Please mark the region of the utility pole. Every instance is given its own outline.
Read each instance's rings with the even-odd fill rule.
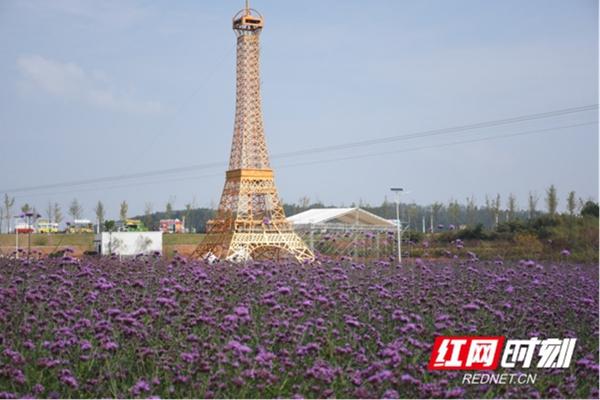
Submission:
[[[430,210],[430,232],[432,233],[434,232],[434,228],[433,223],[434,225],[433,210],[433,205]]]
[[[396,210],[397,238],[398,260],[400,264],[402,263],[401,242],[401,237],[402,231],[400,223],[400,215],[399,211],[400,199],[400,194],[405,190],[402,188],[390,188],[390,190],[396,194]]]
[[[36,213],[30,212],[28,212],[24,214],[27,218],[28,243],[27,260],[28,261],[30,260],[31,244],[31,233],[33,229],[32,224],[32,218],[34,222],[39,218],[41,217],[41,215]]]

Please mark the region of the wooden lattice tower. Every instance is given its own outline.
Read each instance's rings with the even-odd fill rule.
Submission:
[[[299,261],[313,260],[313,254],[299,236],[293,231],[292,226],[286,219],[280,199],[275,185],[264,134],[260,90],[259,57],[259,39],[263,24],[262,16],[246,4],[246,8],[238,13],[233,20],[233,27],[237,37],[237,56],[236,107],[234,131],[229,166],[222,195],[216,217],[207,223],[207,234],[193,254],[197,257],[226,259],[232,261],[242,262],[251,259],[277,259],[287,254]]]

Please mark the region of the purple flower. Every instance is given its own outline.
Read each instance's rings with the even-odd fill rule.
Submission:
[[[393,389],[389,389],[385,391],[382,397],[384,399],[399,399],[400,397],[397,391]]]
[[[421,381],[417,380],[419,379],[416,379],[411,375],[407,373],[403,373],[400,378],[401,382],[413,385],[417,385],[421,384]]]
[[[259,365],[270,365],[271,361],[275,359],[276,357],[274,353],[269,352],[264,349],[260,349],[255,359]]]
[[[86,351],[91,349],[92,347],[91,343],[90,342],[86,340],[82,340],[80,344],[80,347],[81,351]]]
[[[239,354],[244,354],[251,353],[252,349],[249,347],[237,341],[233,340],[229,341],[226,347],[226,349],[231,350]]]
[[[477,305],[472,303],[468,303],[462,307],[463,310],[468,311],[476,311],[480,309],[481,308]]]
[[[186,339],[189,342],[197,342],[199,339],[197,335],[193,334],[189,334]]]
[[[42,394],[45,390],[45,387],[41,384],[37,383],[39,384],[34,385],[33,390],[34,393],[38,395]]]
[[[339,372],[339,370],[331,367],[328,363],[322,360],[317,360],[312,367],[308,369],[305,375],[308,378],[313,378],[324,383],[329,384],[335,379],[335,377]]]
[[[182,360],[186,362],[191,364],[192,363],[198,358],[198,354],[196,353],[182,352],[180,355]]]
[[[25,361],[24,357],[18,352],[8,348],[3,351],[3,354],[11,360],[12,364],[19,365],[24,363]]]
[[[360,327],[361,324],[360,323],[355,317],[350,316],[346,316],[345,321],[346,324],[351,327]]]
[[[369,378],[368,378],[366,382],[379,384],[385,382],[390,379],[393,375],[391,371],[387,370],[383,370],[373,375]]]
[[[71,371],[67,369],[62,369],[59,374],[61,382],[74,389],[76,389],[80,386],[76,378],[72,375]]]
[[[102,344],[102,348],[107,351],[113,351],[119,348],[119,344],[113,341],[108,341]]]
[[[249,315],[249,311],[247,307],[241,306],[239,306],[234,308],[234,311],[236,315],[242,317],[246,317]]]
[[[146,392],[150,391],[151,388],[149,383],[145,380],[140,378],[132,388],[130,388],[130,392],[135,396],[139,396],[142,392]]]
[[[373,244],[370,237],[335,232],[327,243],[315,237],[316,250],[328,246],[341,249],[358,239],[357,257],[334,258],[317,253],[317,261],[301,264],[291,260],[267,261],[254,260],[243,264],[187,259],[179,255],[167,260],[145,256],[129,259],[83,257],[74,264],[39,254],[33,262],[0,257],[0,344],[0,377],[6,384],[0,397],[32,397],[61,398],[86,394],[97,399],[118,396],[147,398],[157,393],[169,397],[248,397],[283,397],[287,396],[387,398],[408,397],[437,398],[489,397],[495,389],[488,385],[461,386],[459,372],[430,373],[422,356],[430,353],[434,338],[441,335],[483,335],[504,330],[508,338],[579,338],[570,370],[548,370],[549,377],[561,375],[554,383],[536,388],[538,397],[569,397],[597,395],[590,387],[597,384],[598,363],[594,340],[598,335],[598,265],[543,263],[525,259],[517,263],[486,252],[486,260],[470,259],[466,250],[452,250],[464,244],[458,239],[445,252],[436,237],[430,258],[400,266],[393,259],[365,260],[361,250]],[[506,398],[529,397],[534,389],[509,384],[501,394]],[[377,232],[381,252],[393,252],[395,240]],[[95,367],[107,365],[110,370],[93,376]],[[135,360],[135,365],[120,365],[123,359]]]
[[[291,293],[291,289],[288,287],[283,286],[278,289],[278,293],[284,295],[289,295]]]
[[[461,387],[456,387],[446,391],[444,397],[449,398],[462,398],[465,392],[465,389]]]
[[[107,314],[111,317],[117,316],[117,315],[121,314],[121,310],[117,308],[111,308],[107,310]]]

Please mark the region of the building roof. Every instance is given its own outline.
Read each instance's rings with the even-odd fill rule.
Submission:
[[[360,208],[314,208],[286,218],[295,225],[321,224],[328,223],[339,223],[351,225],[355,224],[362,225],[385,226],[395,226],[395,224],[374,214]]]

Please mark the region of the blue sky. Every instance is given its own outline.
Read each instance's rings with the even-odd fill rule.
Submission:
[[[262,90],[267,141],[272,155],[311,148],[594,104],[598,103],[598,2],[585,0],[561,1],[354,1],[308,0],[300,2],[254,0],[251,5],[263,13],[267,25],[262,34]],[[20,1],[0,1],[0,190],[227,161],[233,128],[235,84],[235,39],[230,18],[243,6],[243,1]],[[525,207],[529,190],[541,195],[550,184],[556,184],[562,205],[570,189],[583,198],[598,198],[598,127],[594,124],[446,147],[452,142],[598,121],[597,110],[448,135],[272,160],[283,201],[295,202],[302,196],[342,206],[361,201],[380,204],[391,185],[410,189],[404,200],[425,204],[473,196],[481,205],[487,195],[515,193],[520,206]],[[131,213],[141,213],[146,203],[161,211],[170,198],[179,209],[189,202],[205,207],[219,202],[226,168],[219,166],[157,177],[15,193],[18,205],[27,202],[42,210],[50,200],[66,206],[76,196],[91,219],[93,205],[101,199],[115,218],[121,201],[129,201]]]

